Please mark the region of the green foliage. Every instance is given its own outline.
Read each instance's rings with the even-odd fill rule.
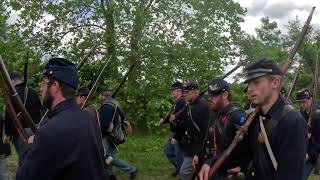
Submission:
[[[36,89],[41,78],[38,75],[47,59],[53,56],[63,56],[69,58],[75,63],[79,63],[93,45],[98,42],[99,46],[90,57],[80,72],[81,86],[91,86],[108,58],[112,55],[112,60],[98,85],[98,89],[104,87],[115,90],[131,65],[138,59],[138,64],[129,76],[126,83],[117,96],[123,106],[135,128],[143,131],[159,133],[165,132],[166,127],[159,127],[158,123],[160,118],[165,116],[173,103],[169,95],[169,88],[171,83],[176,80],[194,79],[200,83],[201,89],[205,88],[208,81],[221,75],[226,66],[233,63],[237,57],[249,63],[258,58],[265,57],[276,60],[279,64],[283,64],[302,26],[298,19],[289,22],[286,30],[280,31],[276,22],[266,17],[261,19],[261,27],[256,29],[257,36],[248,35],[241,31],[239,24],[243,21],[245,10],[237,3],[231,0],[221,1],[217,0],[207,1],[187,1],[183,0],[175,1],[134,0],[124,1],[102,0],[68,0],[64,1],[48,0],[5,0],[0,9],[2,16],[0,16],[1,31],[0,53],[5,60],[9,70],[16,70],[22,72],[27,52],[29,50],[29,84]],[[319,33],[311,28],[299,51],[299,56],[304,64],[297,89],[310,85],[314,64],[314,58],[319,46]],[[236,82],[232,84],[234,102],[241,107],[245,102],[244,85],[238,85],[243,75],[239,75]],[[17,13],[21,16],[14,24],[9,25],[5,23],[11,11]],[[290,87],[293,71],[286,76],[287,87]],[[100,103],[95,99],[96,104]]]
[[[271,21],[266,17],[261,19],[261,27],[256,29],[257,36],[255,36],[244,34],[241,48],[240,49],[241,55],[241,59],[243,59],[248,63],[252,61],[263,57],[275,60],[280,66],[286,61],[288,56],[289,52],[298,38],[302,28],[303,24],[297,19],[290,21],[283,32],[287,33],[282,33],[278,28],[276,21]],[[302,63],[302,68],[300,69],[300,73],[299,78],[295,90],[299,90],[303,88],[311,88],[314,71],[316,55],[319,51],[319,30],[314,30],[311,26],[308,31],[295,57],[294,62],[288,73],[285,77],[284,81],[284,85],[288,91],[292,86],[292,82],[297,69],[298,63]],[[295,93],[293,93],[290,99],[294,100],[295,96]],[[306,17],[302,17],[304,22]]]
[[[171,106],[169,94],[170,84],[177,79],[195,79],[205,88],[207,81],[214,78],[221,73],[224,67],[232,62],[236,55],[235,52],[239,45],[241,33],[239,23],[243,21],[245,10],[232,0],[221,1],[217,0],[209,1],[172,1],[166,0],[162,1],[146,0],[139,1],[135,0],[125,1],[100,0],[96,1],[90,0],[79,0],[65,1],[45,0],[31,1],[5,0],[5,5],[12,9],[20,12],[20,20],[10,27],[14,30],[19,29],[19,35],[15,41],[20,49],[16,51],[15,57],[10,66],[21,69],[26,46],[31,49],[38,64],[43,65],[39,57],[54,56],[64,56],[77,63],[97,41],[100,45],[80,72],[82,85],[91,86],[106,59],[112,55],[112,60],[98,87],[115,89],[131,64],[139,59],[137,67],[130,75],[126,84],[117,97],[123,105],[130,119],[140,129],[161,133],[165,129],[157,127],[160,117],[164,117]],[[41,70],[39,66],[33,69]]]

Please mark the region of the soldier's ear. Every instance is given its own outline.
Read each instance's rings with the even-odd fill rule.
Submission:
[[[278,89],[280,87],[281,89],[282,85],[282,82],[280,78],[275,77],[272,81],[271,84],[271,85],[273,89]]]
[[[228,99],[229,92],[228,91],[224,91],[222,95],[224,100]]]

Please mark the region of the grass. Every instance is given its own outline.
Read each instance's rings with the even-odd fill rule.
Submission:
[[[178,178],[172,178],[170,175],[174,170],[173,166],[169,163],[165,156],[163,151],[163,147],[167,140],[168,136],[156,136],[150,135],[146,136],[140,135],[135,135],[137,136],[128,137],[125,143],[119,146],[119,157],[124,160],[137,167],[139,171],[137,178],[139,180],[174,180]],[[14,179],[17,166],[17,154],[13,150],[13,154],[7,160],[10,176]],[[118,168],[114,168],[115,173],[119,180],[128,180],[128,174],[123,173]],[[308,180],[320,180],[320,176],[312,175]]]
[[[174,171],[174,167],[169,163],[163,151],[163,147],[167,140],[168,136],[156,136],[150,135],[146,136],[140,135],[135,136],[127,137],[125,143],[119,146],[119,155],[120,159],[124,160],[137,167],[139,171],[137,178],[139,180],[173,180],[176,179],[169,176]],[[12,146],[13,154],[7,160],[10,176],[15,180],[15,171],[16,173],[18,159],[13,147]],[[115,174],[116,174],[118,179],[123,180],[127,180],[129,175],[122,172],[118,169],[114,167]]]

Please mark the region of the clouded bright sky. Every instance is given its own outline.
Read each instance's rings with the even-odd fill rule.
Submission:
[[[250,34],[255,34],[255,29],[261,25],[260,20],[262,17],[267,16],[273,21],[276,21],[278,24],[280,29],[284,28],[285,25],[289,22],[287,21],[295,19],[297,15],[301,22],[305,22],[313,6],[317,6],[316,7],[311,24],[316,26],[320,28],[320,0],[234,0],[239,3],[242,7],[247,8],[247,13],[245,17],[245,22],[241,26],[243,30]]]

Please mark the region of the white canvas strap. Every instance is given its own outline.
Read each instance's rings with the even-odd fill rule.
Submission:
[[[264,143],[266,147],[270,158],[275,169],[276,170],[277,170],[278,164],[273,152],[270,145],[267,135],[265,128],[263,123],[262,116],[259,116],[260,125],[260,129],[263,135],[264,139]]]

